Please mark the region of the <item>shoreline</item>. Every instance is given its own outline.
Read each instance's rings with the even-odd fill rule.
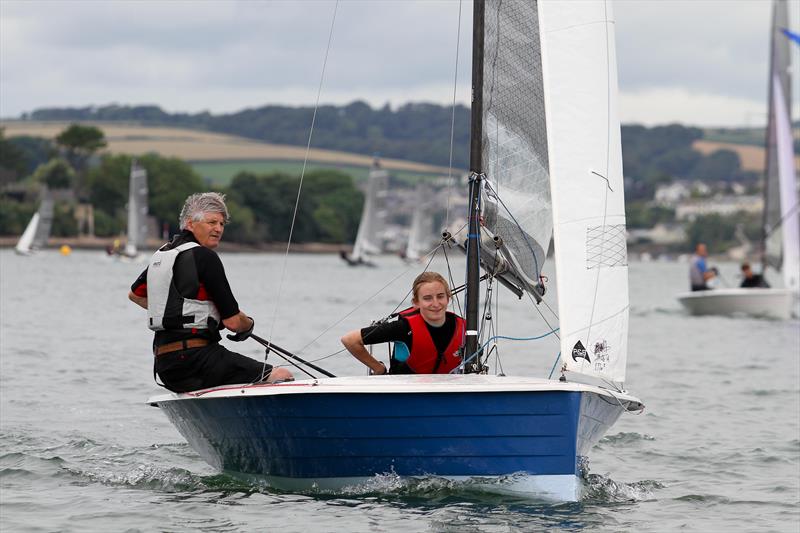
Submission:
[[[46,249],[58,250],[61,246],[67,245],[74,250],[105,250],[113,246],[114,241],[120,239],[116,237],[51,237],[48,241]],[[312,254],[327,254],[338,253],[343,250],[350,252],[353,246],[349,244],[311,243],[292,243],[289,253]],[[222,242],[217,249],[221,252],[286,252],[286,243],[264,243],[256,245],[251,245],[236,243]],[[0,248],[14,248],[19,238],[15,236],[2,236],[0,240]],[[143,251],[152,253],[166,241],[149,239]]]

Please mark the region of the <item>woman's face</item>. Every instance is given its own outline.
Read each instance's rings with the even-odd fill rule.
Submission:
[[[444,323],[449,300],[446,289],[442,283],[438,281],[424,283],[420,285],[418,291],[416,299],[412,301],[413,305],[418,308],[423,319],[428,323],[435,326],[440,326]]]

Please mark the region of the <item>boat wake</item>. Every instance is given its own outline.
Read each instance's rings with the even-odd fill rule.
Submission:
[[[584,490],[581,503],[599,504],[633,502],[654,500],[654,491],[665,487],[660,482],[653,480],[646,480],[630,483],[617,482],[607,476],[595,474],[588,474],[584,479]]]

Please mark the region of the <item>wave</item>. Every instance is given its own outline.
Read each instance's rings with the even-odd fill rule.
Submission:
[[[600,444],[609,444],[612,446],[625,446],[642,441],[656,441],[655,437],[650,435],[637,433],[638,432],[621,432],[613,435],[606,435],[600,440]]]

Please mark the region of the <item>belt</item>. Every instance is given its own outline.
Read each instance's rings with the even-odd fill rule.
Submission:
[[[206,339],[189,339],[170,343],[169,343],[156,347],[154,351],[155,355],[158,356],[177,351],[193,348],[198,348],[210,344],[210,341]]]

